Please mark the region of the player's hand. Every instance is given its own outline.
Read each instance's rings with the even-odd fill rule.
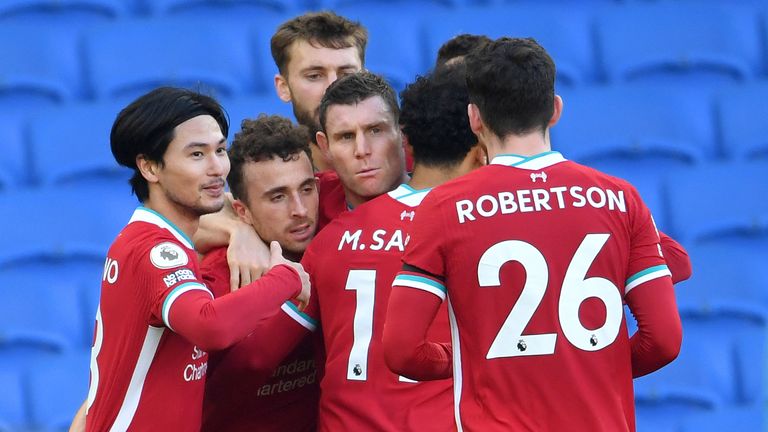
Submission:
[[[247,285],[258,278],[271,267],[269,250],[250,225],[240,223],[240,227],[230,235],[230,242],[227,251],[227,257],[230,273],[230,287],[231,291],[235,291],[240,287]]]
[[[311,286],[309,276],[301,264],[285,259],[282,254],[282,249],[278,242],[272,241],[270,244],[270,269],[276,265],[284,264],[294,268],[298,272],[301,282],[302,287],[300,293],[295,298],[299,303],[298,308],[302,311],[307,307],[310,297]]]

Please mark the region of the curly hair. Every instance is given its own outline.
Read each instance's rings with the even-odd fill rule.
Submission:
[[[431,166],[454,166],[462,161],[470,150],[477,144],[477,139],[470,127],[467,112],[469,98],[465,75],[466,67],[461,63],[440,67],[427,76],[421,76],[400,93],[401,104],[400,123],[403,131],[413,149],[415,163]]]
[[[250,119],[243,120],[241,124],[241,130],[236,133],[228,151],[231,167],[227,179],[231,192],[236,199],[247,200],[247,189],[243,173],[245,164],[249,162],[257,162],[279,158],[284,161],[297,160],[303,151],[311,159],[308,130],[305,126],[295,125],[287,118],[275,115],[262,115],[254,120]]]

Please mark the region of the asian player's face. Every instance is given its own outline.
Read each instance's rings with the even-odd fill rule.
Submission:
[[[319,199],[311,161],[303,151],[297,159],[285,161],[278,157],[266,161],[248,162],[243,166],[243,179],[247,189],[247,202],[245,208],[236,208],[241,218],[247,223],[251,224],[264,242],[278,241],[287,257],[299,260],[315,233]]]
[[[323,95],[328,86],[340,77],[360,71],[363,66],[356,47],[337,49],[313,45],[303,40],[298,40],[288,47],[290,61],[286,68],[286,76],[278,74],[275,78],[275,84],[278,95],[284,102],[292,102],[294,114],[298,123],[307,126],[312,130],[318,130],[318,108]]]
[[[318,133],[318,143],[340,178],[349,204],[356,206],[375,197],[392,190],[407,179],[405,172],[405,158],[402,137],[395,121],[395,115],[380,95],[363,100],[355,105],[331,105],[326,112],[326,133]]]
[[[226,140],[214,118],[208,115],[201,115],[188,120],[175,127],[174,136],[163,157],[163,164],[156,165],[156,175],[165,199],[180,210],[198,216],[218,211],[224,206],[224,193],[225,179],[231,166],[226,151]]]

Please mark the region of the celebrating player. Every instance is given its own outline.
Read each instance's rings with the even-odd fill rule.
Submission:
[[[220,210],[224,201],[224,180],[230,168],[225,146],[228,126],[224,112],[215,100],[188,90],[164,87],[154,90],[139,98],[120,112],[112,128],[111,145],[116,161],[134,170],[130,185],[142,204],[109,249],[105,265],[91,361],[91,380],[87,403],[86,427],[90,430],[155,430],[196,431],[200,429],[202,403],[208,356],[207,351],[225,348],[250,334],[260,322],[275,314],[286,299],[297,297],[300,302],[308,300],[309,280],[300,265],[284,260],[277,242],[272,245],[272,269],[261,279],[230,295],[216,299],[201,281],[196,254],[190,236],[196,229],[200,215]]]
[[[676,358],[682,333],[671,281],[651,215],[631,184],[567,160],[550,148],[549,129],[559,120],[563,101],[554,94],[555,64],[534,40],[501,38],[467,57],[467,79],[471,103],[468,109],[472,129],[487,147],[492,164],[432,190],[420,206],[390,300],[384,346],[392,371],[415,379],[441,377],[434,372],[453,370],[456,404],[455,419],[459,430],[565,430],[618,431],[635,429],[632,377],[652,372]],[[449,300],[452,335],[453,360],[446,359],[443,346],[427,340],[429,323],[445,299]],[[624,320],[623,301],[637,317],[639,331],[629,340]]]
[[[262,116],[254,120],[245,120],[229,148],[231,167],[227,182],[235,199],[233,206],[242,221],[250,225],[265,242],[278,241],[285,257],[298,262],[315,233],[318,204],[318,195],[310,156],[309,139],[306,127],[292,125],[290,120],[277,116]],[[281,359],[266,359],[263,352],[254,352],[247,338],[230,349],[210,354],[203,410],[203,431],[315,431],[319,390],[312,342],[308,337],[276,367],[259,365],[253,362],[271,363]],[[230,276],[224,247],[207,253],[201,264],[204,280],[217,298],[230,292]],[[270,333],[269,338],[280,339],[280,334]]]

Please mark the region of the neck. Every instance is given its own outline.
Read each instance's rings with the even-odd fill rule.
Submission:
[[[490,137],[486,140],[489,160],[501,154],[514,154],[529,157],[546,152],[551,151],[551,147],[549,129],[546,129],[544,134],[538,131],[522,135],[517,135],[511,134],[501,138],[497,136]]]
[[[310,142],[310,149],[312,157],[312,162],[314,167],[317,172],[332,169],[321,150],[317,144]]]
[[[193,213],[188,210],[185,210],[168,201],[153,200],[150,198],[143,203],[144,207],[148,208],[160,214],[167,219],[186,235],[190,240],[197,230],[199,223],[199,215]]]
[[[461,168],[462,164],[447,167],[443,166],[426,166],[416,162],[411,179],[408,183],[409,186],[417,190],[433,188],[439,185],[459,176],[464,172]]]

